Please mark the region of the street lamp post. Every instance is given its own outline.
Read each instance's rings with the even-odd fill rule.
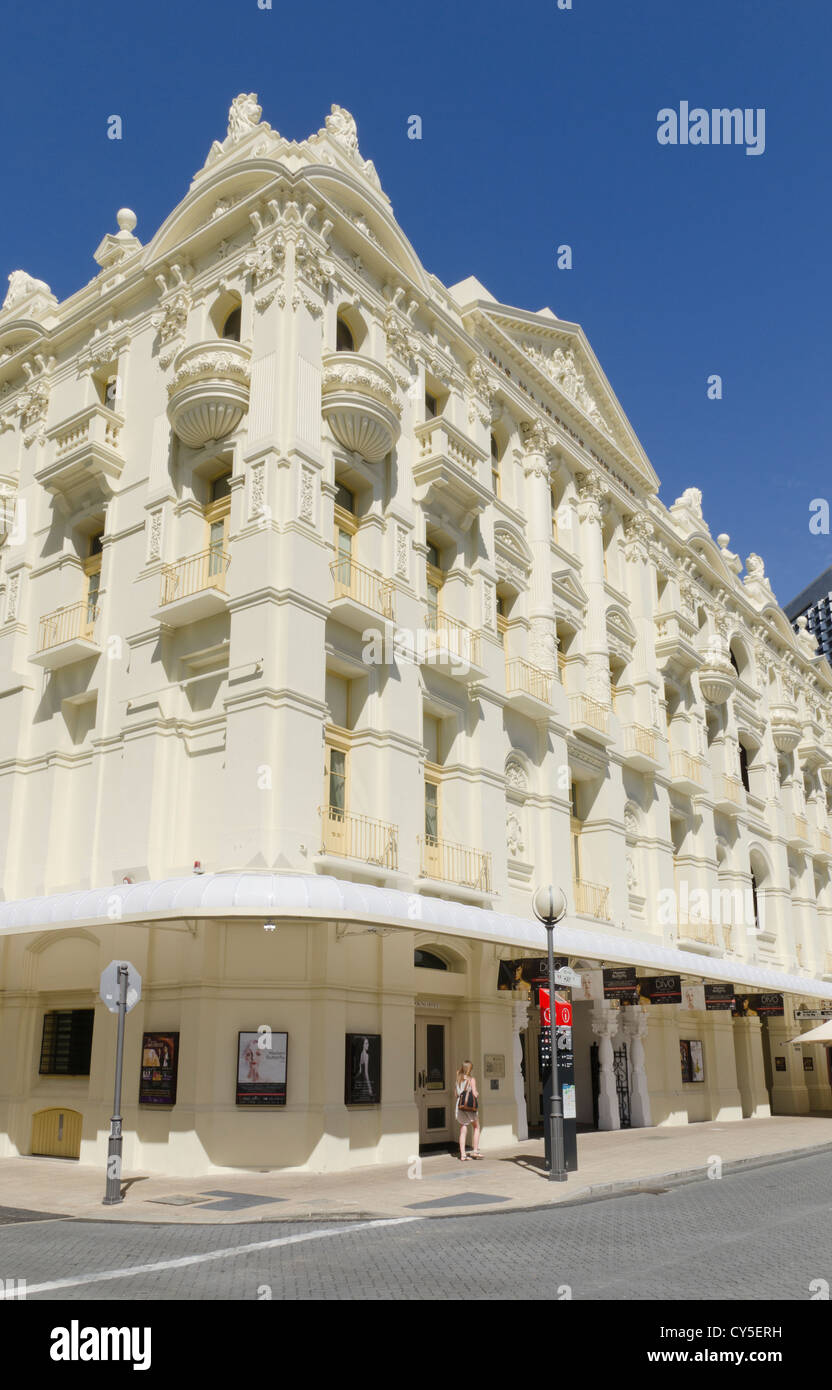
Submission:
[[[547,1119],[549,1143],[549,1181],[566,1181],[563,1115],[563,1106],[558,1069],[556,1015],[555,973],[553,939],[554,929],[566,914],[567,906],[563,892],[551,884],[537,889],[533,896],[532,907],[534,914],[547,930],[547,945],[550,1013],[551,1063],[550,1104]]]
[[[110,1205],[120,1203],[123,1199],[121,1186],[122,1150],[123,1139],[121,1105],[125,1018],[127,1010],[128,965],[123,963],[118,965],[117,976],[119,985],[117,1047],[114,1092],[114,1111],[111,1118],[108,1145],[107,1170],[104,1204]]]

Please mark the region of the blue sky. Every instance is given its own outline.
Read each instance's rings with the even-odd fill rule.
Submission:
[[[559,10],[555,0],[425,6],[368,0],[259,9],[256,0],[144,0],[141,6],[42,3],[8,8],[4,20],[3,126],[6,199],[0,224],[0,276],[18,267],[49,282],[62,298],[93,276],[92,252],[123,204],[135,209],[144,242],[185,192],[214,137],[223,137],[229,100],[240,90],[257,90],[269,123],[296,139],[319,128],[333,100],[354,112],[363,155],[374,160],[399,221],[428,269],[449,285],[473,273],[502,301],[581,322],[661,480],[666,503],[691,484],[701,487],[712,532],[729,531],[733,551],[761,553],[782,604],[832,561],[832,538],[809,533],[809,501],[832,493],[827,419],[832,362],[830,343],[830,178],[828,78],[832,13],[826,0],[696,0],[572,0],[572,10]],[[766,108],[766,151],[750,158],[741,147],[658,145],[657,111],[684,101],[700,107]],[[574,269],[557,270],[556,247],[572,245]],[[707,377],[723,376],[723,400],[707,399]],[[123,117],[123,140],[106,139],[109,115]],[[407,117],[422,116],[423,139],[407,140]]]

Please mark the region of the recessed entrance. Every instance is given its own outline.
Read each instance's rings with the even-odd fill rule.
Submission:
[[[419,1145],[446,1143],[454,1137],[454,1116],[455,1094],[449,1058],[450,1036],[450,1017],[424,1016],[415,1017],[414,1080],[415,1097],[419,1113]]]
[[[32,1155],[79,1159],[82,1129],[82,1116],[79,1112],[63,1108],[49,1108],[33,1114],[31,1151]]]

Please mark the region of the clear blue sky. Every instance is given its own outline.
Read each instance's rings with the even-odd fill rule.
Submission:
[[[91,254],[122,204],[135,209],[144,242],[185,192],[214,138],[224,136],[228,104],[237,91],[258,91],[266,119],[283,134],[300,139],[319,128],[333,100],[354,112],[363,155],[374,160],[400,223],[427,267],[448,285],[473,273],[502,301],[534,310],[544,306],[582,324],[662,481],[662,498],[671,503],[686,485],[701,486],[712,532],[729,531],[732,550],[761,553],[782,604],[832,561],[832,537],[809,534],[809,502],[832,493],[830,465],[830,71],[832,7],[823,0],[575,0],[566,12],[553,0],[430,5],[359,0],[258,8],[256,0],[146,0],[140,5],[41,2],[6,9],[1,105],[5,201],[0,226],[0,275],[20,266],[66,296],[96,272]],[[737,147],[661,147],[656,140],[657,112],[686,100],[693,106],[766,108],[766,152],[753,158]],[[555,247],[573,246],[574,269],[556,269]],[[707,400],[706,379],[721,373],[725,398]],[[422,116],[422,142],[407,140],[407,117]],[[105,137],[110,114],[122,115],[124,139]]]

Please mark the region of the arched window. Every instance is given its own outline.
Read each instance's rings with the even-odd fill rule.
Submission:
[[[426,950],[416,949],[414,952],[414,967],[434,970],[447,971],[448,967],[447,963],[434,953]]]
[[[351,328],[340,315],[337,320],[336,333],[336,351],[342,351],[355,352],[355,341]]]
[[[760,930],[759,897],[757,877],[753,868],[750,870],[752,902],[754,925],[755,929]]]
[[[239,342],[241,337],[241,306],[237,305],[228,315],[225,320],[222,331],[222,338]]]

